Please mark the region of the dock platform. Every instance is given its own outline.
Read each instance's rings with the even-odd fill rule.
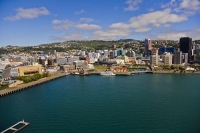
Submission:
[[[2,133],[10,132],[8,133],[12,132],[15,133],[21,130],[30,124],[31,123],[26,122],[23,120],[21,121],[20,121],[12,126],[1,132]],[[18,128],[15,128],[19,125],[21,125],[22,123],[22,126]]]

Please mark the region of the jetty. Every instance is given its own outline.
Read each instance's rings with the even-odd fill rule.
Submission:
[[[12,126],[1,132],[2,133],[11,132],[15,133],[21,130],[30,124],[31,123],[26,122],[23,120],[21,121],[20,121]]]
[[[55,79],[66,76],[66,73],[58,73],[54,74],[50,77],[43,78],[36,81],[33,81],[29,83],[23,84],[21,84],[15,87],[5,89],[0,91],[0,97],[1,97],[11,94],[24,90],[29,88],[43,83],[48,82]]]

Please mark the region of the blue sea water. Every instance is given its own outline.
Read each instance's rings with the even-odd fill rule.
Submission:
[[[36,133],[56,133],[54,132],[69,133],[200,133],[200,75],[196,75],[146,74],[138,74],[140,75],[128,76],[116,76],[110,77],[94,75],[88,76],[78,76],[72,75],[57,79],[28,89],[23,91],[0,98],[0,131],[2,131],[14,124],[23,119],[31,124],[21,131],[25,133],[29,132]]]

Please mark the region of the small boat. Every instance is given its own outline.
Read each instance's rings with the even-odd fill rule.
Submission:
[[[73,72],[75,73],[71,73],[74,75],[79,75],[79,72]]]
[[[79,75],[85,76],[86,75],[90,75],[90,73],[89,73],[83,69],[81,70],[79,70]]]
[[[90,75],[90,73],[86,72],[82,73],[79,73],[79,75],[83,76]]]
[[[66,76],[69,75],[71,74],[67,71],[65,71],[65,74]]]
[[[101,71],[100,75],[107,76],[115,76],[115,74],[111,71],[107,71],[109,70],[102,72]]]

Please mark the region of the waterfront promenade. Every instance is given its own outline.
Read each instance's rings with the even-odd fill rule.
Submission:
[[[199,71],[195,72],[191,71],[185,71],[183,72],[179,71],[175,71],[172,70],[168,71],[152,71],[153,74],[200,74],[200,72]]]
[[[21,84],[15,87],[5,89],[0,91],[0,97],[1,97],[17,92],[31,87],[37,85],[53,80],[61,77],[66,76],[66,73],[58,73],[51,75],[51,77],[48,77],[40,79],[39,80],[24,84]]]

